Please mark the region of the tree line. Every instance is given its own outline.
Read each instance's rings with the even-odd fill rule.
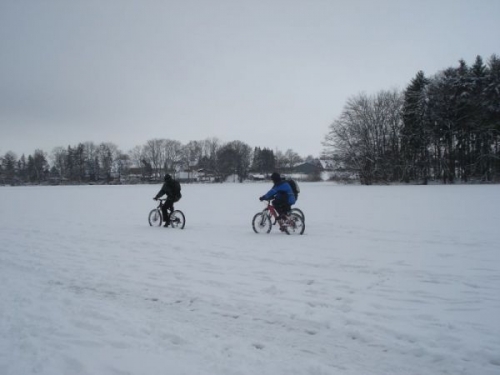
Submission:
[[[251,171],[260,174],[271,174],[274,170],[291,171],[294,165],[303,160],[301,156],[290,148],[284,152],[258,147],[252,148],[247,144],[238,140],[225,143],[216,138],[210,138],[199,141],[190,141],[186,145],[176,140],[158,138],[149,140],[145,144],[135,147],[127,153],[122,152],[114,143],[102,143],[86,142],[71,146],[54,148],[50,154],[38,149],[31,155],[18,157],[14,152],[8,151],[0,160],[0,183],[6,184],[45,183],[113,183],[128,180],[133,176],[136,181],[146,182],[159,180],[166,172],[175,175],[180,171],[189,172],[201,171],[213,181],[224,181],[229,175],[236,175],[240,181],[244,180]]]
[[[378,92],[375,96],[360,94],[348,100],[341,114],[330,126],[324,141],[325,155],[333,158],[342,169],[357,174],[363,184],[395,182],[418,182],[426,184],[430,180],[452,183],[458,181],[467,182],[473,180],[487,182],[500,180],[500,59],[493,54],[486,64],[479,55],[470,67],[461,59],[458,66],[448,68],[431,77],[426,77],[421,70],[402,93],[396,90]]]
[[[493,54],[485,65],[480,55],[471,67],[462,59],[456,67],[450,67],[430,77],[426,77],[422,71],[418,72],[404,91],[385,90],[371,96],[362,93],[348,99],[340,115],[330,126],[324,141],[324,157],[333,159],[338,170],[358,177],[362,184],[401,182],[417,182],[426,184],[430,180],[446,183],[476,181],[488,182],[500,180],[500,59]],[[121,181],[123,177],[138,176],[143,181],[157,180],[165,173],[175,173],[179,171],[203,171],[218,181],[223,181],[230,175],[237,175],[240,181],[246,178],[250,171],[265,175],[277,169],[286,173],[304,159],[291,149],[283,151],[250,146],[242,141],[222,142],[215,137],[199,141],[191,141],[186,144],[170,139],[152,139],[124,154],[114,143],[80,143],[74,146],[56,147],[49,155],[38,148],[32,155],[18,157],[11,150],[0,158],[0,184],[41,183],[46,181],[76,183]]]

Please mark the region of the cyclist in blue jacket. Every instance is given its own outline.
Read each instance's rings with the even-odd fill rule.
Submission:
[[[271,174],[271,179],[275,185],[267,193],[259,198],[259,200],[269,200],[273,199],[272,203],[278,213],[280,217],[284,214],[290,211],[292,205],[295,204],[295,197],[293,191],[287,181],[282,179],[279,173],[275,172]]]

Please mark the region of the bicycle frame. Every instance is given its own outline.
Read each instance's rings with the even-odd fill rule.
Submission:
[[[265,208],[262,210],[262,214],[264,215],[268,215],[273,218],[274,218],[274,222],[271,224],[275,225],[277,222],[279,215],[275,207],[271,204],[271,200],[266,200],[267,204]]]
[[[263,212],[268,211],[272,217],[274,217],[276,220],[278,216],[279,216],[277,212],[275,207],[272,205],[270,201],[267,201],[267,205],[266,208],[264,208]]]
[[[163,206],[167,199],[165,198],[158,198],[159,203],[157,209],[160,209],[161,210]],[[172,210],[169,212],[173,212],[175,209],[172,203]]]

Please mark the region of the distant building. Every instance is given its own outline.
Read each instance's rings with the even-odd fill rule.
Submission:
[[[324,169],[319,159],[314,159],[309,161],[303,162],[298,164],[293,167],[293,172],[295,173],[299,173],[308,175],[319,174]]]
[[[333,160],[329,159],[319,159],[320,164],[322,165],[323,171],[333,171],[335,167],[334,162]]]
[[[175,179],[181,182],[193,182],[197,180],[197,173],[192,171],[179,171],[175,173]]]
[[[252,173],[248,175],[248,179],[250,180],[257,181],[262,181],[268,179],[268,177],[266,175],[257,173]]]

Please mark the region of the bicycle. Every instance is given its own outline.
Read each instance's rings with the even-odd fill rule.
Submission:
[[[163,221],[162,207],[166,200],[167,199],[158,199],[159,203],[158,207],[150,211],[148,218],[149,224],[151,226],[161,226]],[[185,225],[185,216],[183,212],[175,209],[170,212],[169,216],[170,220],[170,227],[177,229],[184,229]]]
[[[278,224],[281,231],[289,235],[293,234],[298,235],[303,235],[305,228],[305,224],[303,219],[298,213],[290,211],[284,215],[284,218],[278,219],[278,214],[275,207],[272,205],[270,200],[266,200],[266,206],[262,211],[255,214],[252,220],[252,227],[255,233],[270,233],[272,226]],[[274,217],[274,222],[271,221]]]

